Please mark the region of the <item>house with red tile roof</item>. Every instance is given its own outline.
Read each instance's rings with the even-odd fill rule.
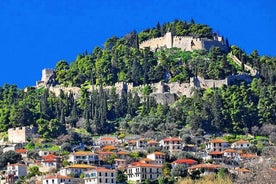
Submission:
[[[160,176],[162,175],[162,165],[153,164],[149,164],[138,162],[134,162],[129,165],[128,164],[127,171],[128,181],[131,182],[141,183],[143,181],[147,179],[151,180],[155,180]]]
[[[147,148],[159,148],[159,142],[158,142],[155,140],[150,140],[148,141],[147,142]]]
[[[98,168],[91,169],[84,172],[84,180],[85,184],[114,184],[116,183],[116,179],[117,171],[114,169],[109,169],[102,167],[96,167]]]
[[[14,178],[18,177],[18,178],[22,176],[26,176],[27,174],[27,165],[23,164],[20,164],[16,163],[18,164],[8,164],[7,167],[6,173],[7,173],[14,176]]]
[[[42,172],[49,172],[50,169],[59,169],[61,166],[61,157],[51,154],[49,154],[45,156],[42,156],[41,161],[42,167],[41,167],[38,169]]]
[[[27,158],[27,150],[24,148],[20,148],[22,149],[16,149],[15,152],[20,154],[22,157],[23,158]]]
[[[186,167],[190,167],[199,163],[195,160],[191,159],[178,159],[174,161],[171,163],[171,164],[173,168],[178,165],[184,165]]]
[[[130,140],[128,142],[128,146],[130,149],[131,150],[145,150],[143,149],[147,148],[147,140],[144,138],[138,138],[140,139]]]
[[[99,159],[100,161],[104,161],[109,158],[111,157],[111,155],[117,154],[115,152],[107,151],[99,151],[98,153]]]
[[[183,144],[182,143],[182,139],[175,137],[168,137],[170,138],[166,138],[160,141],[160,146],[167,150],[171,153],[176,153],[182,151]]]
[[[129,158],[128,154],[129,156],[129,152],[127,151],[119,151],[116,153],[118,158],[121,159],[125,159]]]
[[[249,141],[245,140],[241,140],[243,139],[240,140],[235,142],[231,144],[231,148],[238,149],[244,149],[249,148],[251,144],[250,143]]]
[[[102,146],[111,145],[117,145],[118,143],[118,139],[115,137],[101,137],[96,141],[96,145]]]
[[[224,151],[224,157],[231,158],[237,158],[240,154],[241,152],[240,151],[229,148],[225,150]]]
[[[147,155],[147,158],[153,160],[154,162],[152,163],[156,164],[160,164],[162,165],[165,161],[165,154],[161,152],[156,151],[156,152],[151,153]]]
[[[99,158],[98,154],[94,153],[95,152],[85,151],[76,151],[78,152],[73,152],[69,154],[69,156],[68,161],[72,163],[81,163],[90,164],[94,164],[98,163],[99,159]]]
[[[126,159],[122,159],[116,158],[118,159],[114,159],[114,163],[115,161],[114,166],[115,168],[121,170],[125,170],[128,164],[127,165],[127,160]]]
[[[206,151],[209,152],[215,151],[222,152],[226,149],[229,148],[229,145],[227,141],[220,139],[214,139],[210,141],[206,144]]]

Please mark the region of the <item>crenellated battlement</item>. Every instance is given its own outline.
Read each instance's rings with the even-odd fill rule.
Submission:
[[[145,41],[140,44],[139,48],[144,48],[149,47],[151,51],[155,51],[160,48],[172,48],[174,47],[179,48],[184,51],[203,50],[208,50],[212,47],[219,47],[223,50],[227,50],[227,47],[224,42],[223,37],[218,36],[214,36],[213,39],[205,38],[196,38],[192,36],[172,36],[171,32],[167,32],[163,37],[153,38]]]

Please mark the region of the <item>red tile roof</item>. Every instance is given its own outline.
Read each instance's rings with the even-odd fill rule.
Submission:
[[[117,139],[113,137],[103,137],[99,140],[104,141],[115,141]]]
[[[164,156],[166,154],[161,152],[156,151],[156,152],[151,153],[151,154],[160,155]]]
[[[146,143],[151,144],[160,144],[156,141],[154,140],[150,140]]]
[[[169,138],[165,138],[164,141],[164,142],[175,141],[183,141],[179,138],[173,137]]]
[[[50,175],[45,177],[45,179],[70,179],[73,177],[60,175],[59,174],[57,175]]]
[[[130,153],[126,151],[120,151],[116,153],[118,154],[116,155],[128,155]]]
[[[82,156],[91,155],[95,155],[95,153],[88,151],[79,151],[71,153],[76,156]]]
[[[162,165],[150,164],[138,162],[134,162],[130,164],[129,167],[149,167],[162,168],[163,166]]]
[[[232,153],[236,153],[237,151],[233,149],[227,149],[223,151],[225,152]]]
[[[171,163],[174,164],[185,164],[190,165],[197,164],[197,161],[192,159],[178,159],[173,162]]]
[[[20,149],[15,150],[16,153],[27,153],[27,150],[24,148]]]
[[[97,167],[95,166],[94,166],[86,164],[75,164],[68,166],[65,168],[69,168],[84,169],[93,169]]]
[[[210,154],[208,155],[222,155],[224,153],[222,152],[217,151],[213,151],[208,153]]]
[[[43,162],[56,162],[58,158],[59,160],[61,157],[51,154],[49,154],[45,156],[42,156]]]
[[[214,139],[209,142],[213,143],[226,143],[227,141],[220,139]]]
[[[241,140],[243,139],[240,140],[235,142],[235,143],[239,143],[243,144],[246,143],[246,144],[250,142],[246,140]]]
[[[103,147],[102,150],[115,150],[119,148],[116,147],[111,145],[107,145]]]
[[[246,154],[242,154],[240,155],[242,159],[243,158],[257,158],[258,156],[254,154],[248,153]]]

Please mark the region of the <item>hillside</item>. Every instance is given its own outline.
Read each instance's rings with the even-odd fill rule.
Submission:
[[[276,113],[276,92],[275,88],[276,80],[276,57],[260,56],[256,50],[249,55],[236,46],[229,46],[228,40],[218,36],[209,26],[190,22],[176,20],[173,22],[151,28],[138,33],[134,31],[121,38],[115,36],[106,40],[103,48],[95,47],[91,54],[86,52],[77,56],[75,61],[69,63],[63,60],[57,62],[55,69],[38,83],[37,87],[30,87],[23,91],[19,89],[14,85],[5,85],[0,88],[0,131],[3,132],[12,127],[25,126],[36,126],[39,134],[44,139],[49,140],[77,129],[82,129],[92,135],[99,135],[121,131],[125,134],[147,134],[153,137],[178,136],[183,134],[187,128],[198,134],[209,133],[254,133],[266,125],[275,125]],[[174,88],[178,84],[179,91],[175,90],[176,97],[169,103],[158,101],[158,94],[172,94]],[[123,84],[131,84],[133,90],[117,90],[116,84]],[[168,31],[174,44],[157,45],[161,42],[155,40],[166,40]],[[150,39],[157,43],[153,50],[152,45],[141,48],[140,45]],[[58,96],[51,92],[49,86],[61,89]],[[66,93],[67,88],[79,89],[78,94]],[[249,81],[236,76],[242,75],[251,76]],[[257,71],[254,75],[250,74],[251,69]],[[154,84],[162,84],[161,90]],[[76,141],[85,142],[85,137]],[[231,78],[230,82],[222,82]],[[189,95],[187,95],[185,89],[189,90]],[[265,134],[271,136],[271,131]],[[179,48],[173,47],[179,44]]]

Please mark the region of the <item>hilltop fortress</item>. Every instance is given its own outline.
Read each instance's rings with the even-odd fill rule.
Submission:
[[[151,51],[155,51],[160,48],[171,48],[175,47],[179,48],[184,51],[203,50],[208,50],[213,47],[220,47],[221,50],[227,51],[228,47],[225,43],[223,37],[215,35],[214,35],[212,39],[206,38],[196,38],[192,36],[173,36],[171,32],[167,32],[163,37],[153,38],[140,43],[139,48],[144,48],[149,47]]]
[[[244,73],[245,74],[233,75],[227,77],[227,78],[220,80],[209,79],[205,79],[199,76],[190,78],[190,82],[184,83],[175,82],[167,83],[161,82],[144,85],[134,86],[133,83],[119,82],[115,83],[114,86],[105,86],[104,89],[108,91],[115,87],[116,94],[121,94],[122,91],[133,92],[137,92],[140,97],[143,97],[142,91],[146,86],[150,86],[152,90],[151,96],[155,98],[157,103],[164,104],[171,104],[175,102],[180,96],[184,96],[191,97],[193,94],[194,89],[205,89],[217,87],[221,87],[224,85],[229,85],[233,84],[236,80],[240,81],[244,81],[248,83],[252,82],[252,76],[248,74]],[[42,72],[42,80],[37,82],[37,88],[46,87],[55,95],[58,96],[62,90],[65,94],[73,93],[75,99],[80,97],[80,91],[81,91],[79,87],[66,87],[58,85],[52,85],[51,82],[54,76],[54,70],[44,69]],[[99,86],[91,86],[89,90],[90,91],[99,89]]]

